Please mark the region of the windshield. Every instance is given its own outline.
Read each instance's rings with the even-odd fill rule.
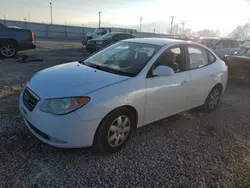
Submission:
[[[96,28],[93,32],[93,33],[98,35],[102,34],[102,33],[104,30],[104,28]]]
[[[250,57],[250,48],[243,48],[242,46],[242,48],[234,53],[235,54],[233,55],[244,56]]]
[[[143,68],[147,63],[154,55],[160,48],[161,46],[146,44],[137,43],[129,42],[119,42],[106,48],[85,60],[84,63],[85,65],[100,69],[104,71],[110,72],[115,74],[119,74],[127,76],[136,76]]]
[[[201,44],[208,47],[211,47],[219,40],[215,39],[201,39],[200,42]]]
[[[100,37],[102,39],[108,39],[112,38],[114,34],[109,34],[111,33],[107,34],[106,34]]]

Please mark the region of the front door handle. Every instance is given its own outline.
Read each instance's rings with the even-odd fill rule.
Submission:
[[[184,81],[180,84],[183,85],[184,85],[188,83],[188,81]]]

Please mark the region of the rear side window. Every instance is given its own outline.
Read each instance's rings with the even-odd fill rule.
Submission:
[[[207,54],[205,50],[199,47],[188,47],[189,60],[188,69],[191,70],[189,69],[194,69],[202,67],[207,65],[208,63],[209,65]]]

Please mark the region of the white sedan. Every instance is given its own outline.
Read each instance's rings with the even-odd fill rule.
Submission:
[[[195,107],[202,106],[205,111],[211,112],[217,107],[221,95],[226,87],[228,76],[227,66],[211,51],[207,48],[198,44],[184,41],[164,39],[140,38],[142,39],[131,39],[119,42],[102,50],[82,61],[64,64],[43,70],[35,74],[21,94],[20,98],[19,107],[26,125],[35,136],[42,141],[53,146],[67,148],[72,148],[94,146],[102,152],[117,152],[125,145],[136,129],[152,122]]]

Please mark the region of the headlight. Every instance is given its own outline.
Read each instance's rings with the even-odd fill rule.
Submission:
[[[95,43],[99,45],[102,44],[104,43],[101,41],[98,41]]]
[[[44,112],[53,113],[51,114],[61,115],[69,113],[83,106],[89,102],[90,98],[88,97],[69,97],[71,98],[67,98],[49,99],[44,101],[40,107],[40,110]]]

